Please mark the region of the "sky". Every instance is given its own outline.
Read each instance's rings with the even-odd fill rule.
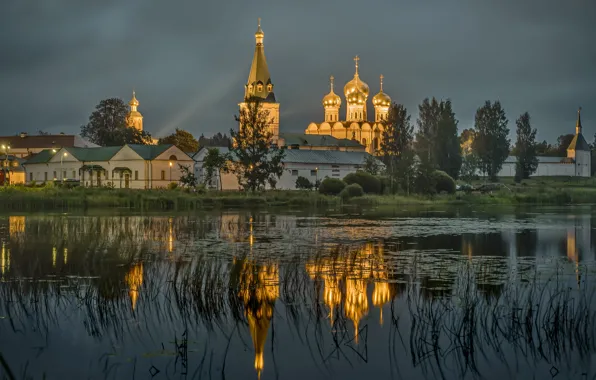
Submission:
[[[593,40],[596,35],[596,1],[583,0],[502,0],[498,1],[452,0],[405,1],[401,0],[202,1],[106,0],[91,3],[77,0],[8,0],[0,1],[0,134],[48,132],[79,133],[98,101],[116,96],[128,102],[135,88],[146,130],[156,137],[167,135],[180,127],[196,135],[228,132],[237,126],[234,118],[243,95],[252,58],[257,20],[261,16],[266,56],[280,109],[280,132],[303,132],[310,122],[323,121],[322,97],[329,91],[328,76],[335,76],[337,90],[354,76],[354,55],[360,56],[360,77],[372,88],[369,100],[379,89],[379,74],[384,74],[384,90],[393,100],[406,106],[415,122],[418,104],[426,97],[450,98],[461,130],[473,126],[475,111],[487,100],[500,100],[507,114],[512,138],[515,132],[515,121],[522,112],[529,112],[539,137],[554,142],[559,135],[574,132],[578,106],[583,106],[582,119],[586,138],[591,143],[596,132],[596,51]],[[340,113],[345,119],[345,98]]]

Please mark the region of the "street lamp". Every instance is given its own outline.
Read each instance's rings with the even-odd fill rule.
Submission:
[[[61,176],[62,182],[64,182],[64,178],[63,163],[63,158],[67,156],[69,154],[66,152],[65,151],[61,157],[61,162],[60,160],[61,166]]]
[[[171,161],[169,163],[169,180],[171,183],[171,177],[172,177],[171,173],[172,169],[172,165],[173,165]]]

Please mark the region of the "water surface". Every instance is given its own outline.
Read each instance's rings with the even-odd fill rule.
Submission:
[[[414,210],[381,214],[348,215],[338,211],[315,215],[302,212],[215,212],[196,215],[15,215],[0,217],[1,260],[0,305],[0,375],[5,378],[176,379],[214,378],[311,379],[417,379],[594,378],[595,331],[594,276],[594,213],[588,208],[505,211],[457,209],[434,211]]]

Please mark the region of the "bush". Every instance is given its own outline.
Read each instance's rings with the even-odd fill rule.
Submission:
[[[170,182],[167,186],[167,187],[169,190],[173,190],[178,188],[178,183],[176,182]]]
[[[445,172],[443,171],[437,170],[432,173],[433,181],[435,185],[437,193],[446,192],[450,194],[455,193],[456,189],[456,185],[454,179]]]
[[[381,186],[381,181],[376,177],[366,172],[362,171],[356,171],[358,172],[348,174],[344,179],[344,182],[349,185],[355,183],[359,184],[362,188],[365,193],[372,194],[380,194],[382,189]]]
[[[295,185],[297,189],[302,189],[309,190],[313,188],[313,184],[310,181],[310,180],[305,177],[301,176],[299,176],[296,181]]]
[[[377,179],[379,179],[381,185],[381,189],[380,193],[383,194],[390,194],[392,189],[391,188],[391,179],[390,177],[385,175],[386,176],[376,176]]]
[[[327,195],[337,195],[345,188],[346,184],[342,180],[335,178],[325,178],[321,183],[319,187],[319,193]]]
[[[348,185],[341,191],[340,196],[343,199],[348,199],[354,197],[360,197],[364,195],[364,192],[362,188],[359,184],[355,183]]]

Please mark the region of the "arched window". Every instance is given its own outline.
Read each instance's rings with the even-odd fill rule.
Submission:
[[[362,141],[362,145],[366,146],[367,144],[367,142],[366,138],[363,138]]]
[[[258,84],[257,87],[257,92],[262,92],[263,90],[263,86],[262,84]]]
[[[267,87],[267,91],[270,92],[272,91],[272,84],[268,84]]]
[[[176,161],[177,159],[178,158],[174,155],[171,155],[169,158],[170,161]]]
[[[374,137],[373,140],[373,146],[375,150],[378,150],[379,148],[379,139],[378,137]]]

